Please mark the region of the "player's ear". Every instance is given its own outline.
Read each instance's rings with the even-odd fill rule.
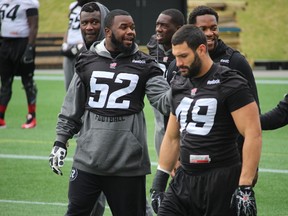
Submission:
[[[204,44],[200,44],[197,49],[196,51],[197,51],[199,55],[201,54],[205,54],[206,56],[207,50],[207,46]]]
[[[111,29],[110,29],[106,27],[104,28],[105,34],[106,36],[111,37],[112,33]]]

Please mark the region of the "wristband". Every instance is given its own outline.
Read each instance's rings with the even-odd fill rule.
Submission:
[[[61,142],[57,141],[55,141],[53,146],[57,146],[62,148],[66,150],[67,150],[67,148],[65,144]]]
[[[166,187],[170,174],[167,173],[162,171],[162,170],[157,169],[154,179],[152,187],[152,190],[154,190],[158,192],[164,192],[166,188]]]

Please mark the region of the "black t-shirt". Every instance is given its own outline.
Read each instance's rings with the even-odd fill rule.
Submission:
[[[180,124],[181,139],[180,158],[182,166],[187,170],[192,171],[213,167],[221,167],[234,164],[240,162],[238,150],[235,142],[238,132],[230,113],[246,105],[254,100],[253,96],[246,80],[238,72],[214,63],[210,70],[202,77],[189,79],[176,74],[171,82],[172,94],[172,113],[175,114]],[[210,161],[195,163],[192,161],[196,159],[201,159],[200,155]]]

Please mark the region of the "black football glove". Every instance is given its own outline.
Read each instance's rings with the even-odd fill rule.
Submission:
[[[150,190],[151,201],[151,205],[155,213],[157,214],[162,201],[164,197],[164,193],[166,188],[167,182],[169,178],[169,174],[166,173],[160,170],[157,170],[157,171],[154,178],[152,187]]]
[[[239,186],[235,191],[232,196],[231,203],[231,208],[235,208],[237,212],[237,216],[257,216],[257,210],[255,197],[253,189],[251,186]]]
[[[79,43],[81,44],[70,45],[66,43],[63,43],[61,48],[61,52],[63,56],[70,57],[75,57],[79,52],[83,46],[83,44]]]
[[[35,47],[33,45],[29,44],[26,47],[25,51],[22,57],[22,60],[24,64],[26,64],[33,63],[34,61],[35,51]]]
[[[58,175],[63,175],[61,169],[60,171],[60,167],[63,167],[64,163],[64,160],[67,154],[67,149],[66,145],[61,142],[57,141],[55,141],[55,142],[50,155],[49,156],[49,163],[52,170],[54,172]]]

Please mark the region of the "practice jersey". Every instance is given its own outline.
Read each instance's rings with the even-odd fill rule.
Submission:
[[[168,68],[169,64],[175,59],[174,55],[172,53],[172,49],[165,51],[163,45],[158,43],[157,38],[156,40],[156,35],[152,35],[149,42],[148,41],[147,47],[149,51],[149,55],[151,55],[158,63],[164,74]]]
[[[1,29],[1,36],[3,37],[14,38],[24,38],[29,36],[29,29],[27,15],[27,10],[30,9],[37,9],[37,11],[39,7],[39,3],[38,0],[1,0],[0,3],[0,7]],[[38,16],[38,11],[37,14]]]
[[[213,167],[221,167],[234,164],[239,162],[239,154],[235,142],[238,132],[230,113],[254,101],[254,99],[246,80],[235,71],[223,66],[217,64],[213,64],[209,71],[202,77],[189,79],[177,74],[171,82],[172,94],[172,113],[176,116],[180,126],[181,140],[180,155],[181,163],[184,169],[195,172],[195,171]]]
[[[161,70],[156,62],[148,55],[138,50],[136,46],[132,53],[120,54],[116,57],[112,57],[104,45],[105,39],[104,40],[92,45],[89,51],[81,53],[75,66],[76,71],[69,87],[59,115],[56,129],[57,133],[56,140],[65,143],[76,134],[79,132],[75,154],[73,158],[73,167],[91,173],[99,175],[122,176],[134,176],[145,175],[151,172],[147,142],[146,123],[143,110],[144,104],[144,95],[146,95],[148,100],[153,107],[158,109],[164,114],[170,113],[170,109],[168,97],[170,88],[168,84],[161,74]]]
[[[141,52],[137,52],[129,57],[112,59],[100,57],[95,53],[90,51],[89,53],[82,53],[76,66],[76,71],[80,77],[87,86],[87,100],[86,109],[87,109],[99,115],[106,116],[118,116],[131,115],[142,111],[144,104],[145,89],[146,81],[155,76],[161,75],[161,71],[153,58]],[[103,46],[104,48],[104,41],[102,41]],[[100,43],[98,47],[102,47]]]
[[[77,0],[76,2],[72,2],[69,7],[70,12],[69,15],[69,23],[67,35],[67,43],[70,44],[74,44],[83,43],[83,40],[80,28],[80,18],[81,6],[78,5]]]

